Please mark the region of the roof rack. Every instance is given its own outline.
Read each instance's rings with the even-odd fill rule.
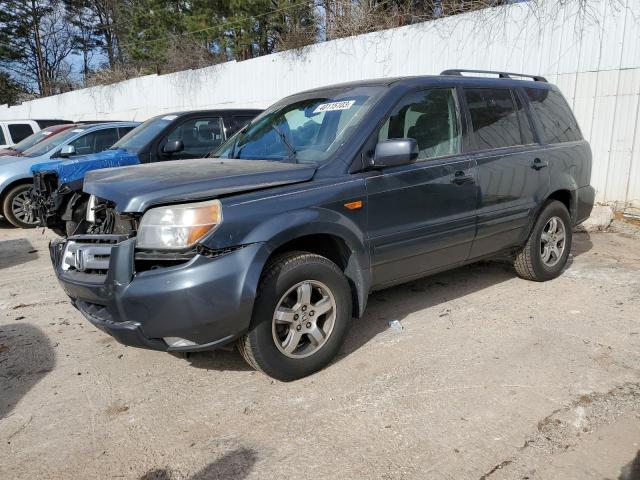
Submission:
[[[462,76],[462,73],[472,73],[489,74],[493,74],[498,75],[499,78],[510,79],[513,77],[521,77],[530,78],[534,81],[539,82],[543,82],[547,83],[547,79],[543,76],[522,74],[518,73],[504,72],[497,71],[479,70],[457,69],[450,69],[442,72],[441,71],[441,75],[447,75]]]

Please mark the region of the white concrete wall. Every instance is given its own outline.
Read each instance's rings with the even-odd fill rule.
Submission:
[[[283,96],[314,87],[352,80],[403,75],[436,74],[447,68],[477,68],[541,74],[559,86],[573,107],[584,134],[590,140],[594,154],[593,184],[598,189],[598,201],[630,203],[640,206],[640,115],[640,0],[591,0],[587,12],[578,15],[577,0],[567,6],[558,6],[554,0],[533,0],[543,9],[532,11],[533,1],[315,45],[300,52],[285,52],[241,62],[231,62],[198,70],[161,76],[151,75],[109,86],[86,89],[32,101],[13,107],[0,106],[0,119],[42,118],[143,120],[156,114],[170,111],[224,107],[265,107]]]

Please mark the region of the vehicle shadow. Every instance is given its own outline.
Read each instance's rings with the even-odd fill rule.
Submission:
[[[18,323],[11,325],[0,325],[0,420],[9,415],[19,401],[48,373],[53,370],[55,363],[55,353],[48,337],[36,326],[24,323]]]
[[[369,298],[367,308],[362,318],[353,320],[352,326],[346,341],[336,360],[344,358],[359,349],[378,335],[389,328],[389,322],[396,320],[400,322],[412,313],[441,305],[442,309],[435,315],[445,317],[449,314],[445,304],[451,301],[515,278],[515,274],[511,265],[505,261],[489,261],[469,265],[373,293]]]
[[[618,480],[640,480],[640,451],[638,451],[634,459],[622,468]]]
[[[194,474],[188,477],[188,480],[206,480],[229,479],[240,480],[247,477],[251,471],[258,458],[257,452],[252,449],[242,447],[226,454],[219,459],[207,465]],[[140,477],[139,480],[172,480],[173,478],[184,478],[179,475],[175,477],[170,468],[152,469]]]
[[[22,264],[38,258],[38,255],[37,251],[29,241],[23,238],[18,239],[0,240],[0,270]]]
[[[8,222],[4,217],[0,215],[0,230],[9,229],[14,229],[15,227]]]
[[[573,235],[571,252],[574,256],[578,256],[583,254],[589,251],[593,248],[593,244],[591,240],[590,234],[587,232],[574,232]]]
[[[227,371],[250,371],[252,369],[243,359],[237,349],[231,347],[228,349],[220,349],[212,351],[194,352],[187,354],[177,354],[181,357],[187,360],[192,367],[210,370]]]

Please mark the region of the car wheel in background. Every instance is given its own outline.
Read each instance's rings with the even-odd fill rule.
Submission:
[[[352,302],[349,284],[343,273],[333,262],[319,255],[303,252],[291,252],[278,257],[266,267],[257,294],[250,331],[238,341],[238,347],[245,360],[253,367],[276,379],[290,381],[307,376],[325,367],[337,354],[346,336],[351,320]]]
[[[30,191],[33,186],[30,184],[20,184],[8,190],[4,197],[2,205],[3,216],[13,225],[20,228],[35,228],[38,224],[37,217],[31,207]]]

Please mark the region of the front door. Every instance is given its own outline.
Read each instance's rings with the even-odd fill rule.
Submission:
[[[475,162],[461,153],[461,123],[455,88],[431,88],[409,94],[397,106],[378,134],[379,141],[395,138],[413,138],[417,141],[420,153],[417,161],[413,164],[385,169],[375,173],[366,180],[368,203],[368,235],[371,249],[373,286],[378,287],[423,275],[428,272],[463,262],[467,259],[475,232],[476,186]]]

